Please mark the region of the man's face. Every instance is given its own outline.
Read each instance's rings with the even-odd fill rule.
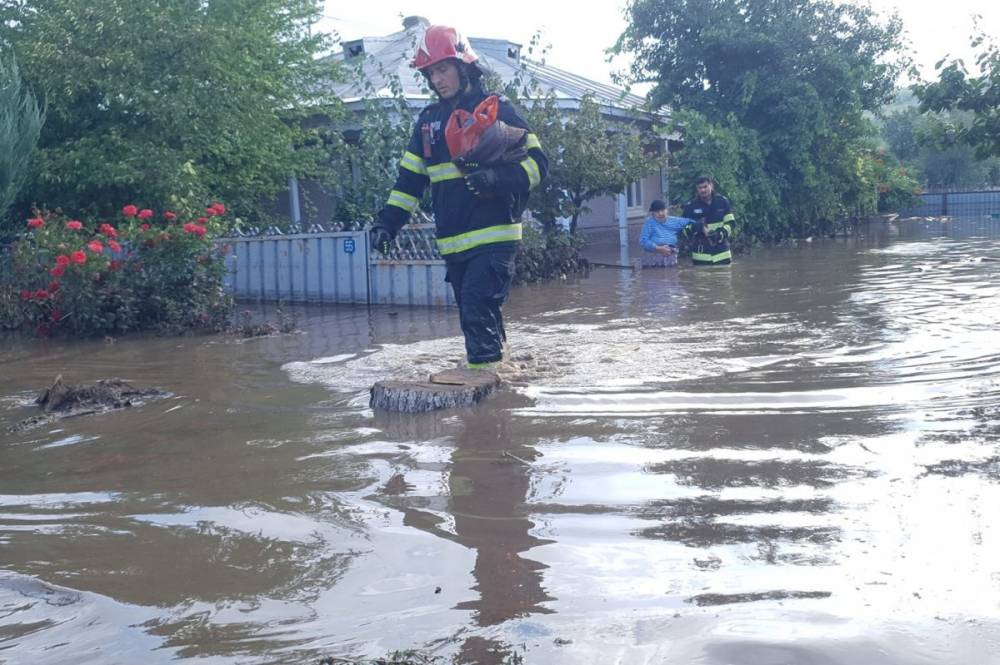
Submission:
[[[706,201],[710,200],[713,192],[713,186],[711,182],[705,182],[697,184],[696,189],[698,196],[702,199]]]
[[[457,64],[451,60],[444,60],[428,67],[425,71],[434,89],[441,99],[451,99],[460,92],[460,77]]]
[[[658,221],[661,222],[665,221],[667,217],[667,210],[663,209],[657,210],[652,212],[652,216]]]

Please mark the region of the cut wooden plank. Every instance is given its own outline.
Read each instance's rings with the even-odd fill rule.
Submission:
[[[376,382],[371,389],[370,406],[375,409],[409,413],[427,412],[440,409],[469,407],[477,404],[494,391],[501,383],[499,377],[494,373],[482,370],[467,370],[455,369],[433,374],[424,382],[388,380]]]

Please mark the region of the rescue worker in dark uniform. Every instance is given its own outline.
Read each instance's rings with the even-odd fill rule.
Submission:
[[[472,111],[488,96],[483,87],[478,55],[453,27],[429,25],[416,51],[412,66],[422,72],[440,100],[421,111],[408,145],[400,161],[398,176],[384,208],[379,212],[368,237],[373,248],[387,255],[395,236],[417,206],[426,186],[430,185],[436,228],[436,244],[447,265],[446,281],[450,282],[457,301],[469,368],[491,368],[501,360],[506,339],[501,308],[508,295],[514,274],[514,256],[523,233],[520,221],[529,193],[547,174],[548,163],[537,138],[509,101],[500,96],[498,119],[509,126],[528,130],[524,145],[527,156],[517,163],[504,163],[460,170],[452,161],[445,138],[445,128],[454,109]]]
[[[724,196],[714,193],[714,184],[709,176],[700,176],[696,181],[696,196],[684,205],[682,216],[694,221],[682,230],[679,235],[686,239],[691,249],[692,261],[694,265],[727,265],[731,263],[732,254],[728,243],[733,234],[735,220],[730,201]]]

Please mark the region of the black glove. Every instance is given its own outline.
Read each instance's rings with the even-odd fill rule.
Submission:
[[[498,179],[496,170],[491,168],[487,168],[471,172],[465,178],[468,189],[477,195],[484,196],[495,194]]]
[[[386,256],[391,252],[395,234],[386,227],[380,225],[377,220],[375,224],[369,231],[369,244],[372,249]]]
[[[709,237],[713,244],[718,244],[724,242],[726,239],[726,233],[722,228],[718,228],[710,233]]]

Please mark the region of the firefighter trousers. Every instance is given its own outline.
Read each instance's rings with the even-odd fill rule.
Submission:
[[[463,261],[448,262],[446,280],[451,284],[459,310],[461,328],[464,336],[468,363],[487,363],[501,360],[506,337],[501,308],[508,296],[514,275],[514,249],[483,252]]]

